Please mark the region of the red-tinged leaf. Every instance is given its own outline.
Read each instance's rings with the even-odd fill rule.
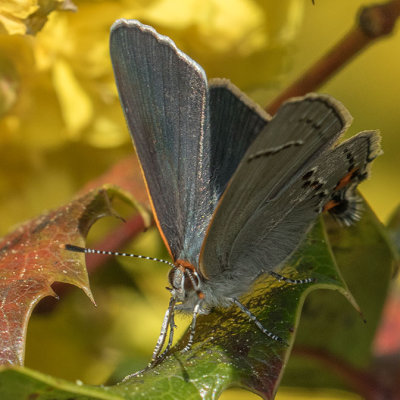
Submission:
[[[91,191],[85,195],[74,200],[68,204],[30,221],[19,227],[0,241],[0,360],[0,365],[23,365],[26,332],[29,319],[33,308],[43,297],[55,295],[51,287],[52,283],[56,281],[72,284],[79,287],[94,301],[89,286],[88,277],[84,260],[84,254],[67,252],[62,246],[68,243],[84,246],[84,238],[92,224],[101,217],[109,215],[115,215],[111,207],[113,198],[118,197],[127,202],[131,203],[131,199],[117,189],[109,187]]]
[[[400,334],[400,294],[398,288],[394,288],[390,296],[387,300],[383,311],[382,320],[374,342],[374,355],[379,356],[400,353],[400,344],[399,340]]]
[[[184,336],[168,353],[163,361],[153,367],[129,377],[117,385],[97,388],[96,392],[86,385],[74,384],[51,378],[24,368],[0,369],[0,388],[7,392],[7,399],[34,397],[38,399],[52,398],[57,399],[95,399],[99,398],[132,399],[216,399],[227,387],[239,386],[257,393],[265,399],[272,399],[276,391],[293,343],[303,301],[310,291],[320,288],[337,290],[344,295],[355,305],[354,301],[340,275],[327,242],[323,223],[317,223],[299,249],[282,269],[282,274],[289,277],[311,277],[317,280],[311,284],[294,285],[279,281],[269,276],[261,277],[249,293],[242,297],[241,301],[253,312],[264,326],[284,339],[289,345],[270,339],[244,314],[235,306],[228,308],[218,308],[209,314],[199,316],[193,345],[189,351],[182,351],[188,340],[188,331]]]
[[[374,355],[378,357],[380,356],[397,354],[397,362],[400,368],[399,356],[400,354],[400,344],[399,340],[400,334],[400,289],[398,285],[394,285],[391,289],[390,294],[386,302],[383,312],[380,326],[374,341]],[[400,206],[398,206],[391,216],[387,225],[387,231],[389,236],[392,241],[394,252],[396,256],[397,267],[396,274],[400,265]]]

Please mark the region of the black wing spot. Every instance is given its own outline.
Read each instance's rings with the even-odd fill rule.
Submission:
[[[322,191],[318,193],[318,195],[321,199],[325,198],[328,194],[326,191]]]
[[[321,124],[319,124],[315,122],[312,124],[312,127],[316,130],[320,130],[321,128]]]
[[[309,171],[303,175],[302,180],[309,180],[312,176],[314,174],[314,170],[311,170]]]
[[[339,215],[341,214],[345,214],[346,212],[349,208],[349,201],[345,198],[339,198],[336,200],[333,198],[338,203],[336,206],[329,210],[331,213]]]
[[[366,172],[358,174],[358,179],[360,182],[368,178],[368,172]]]

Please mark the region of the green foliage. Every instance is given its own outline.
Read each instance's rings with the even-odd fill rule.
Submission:
[[[269,339],[237,308],[217,309],[208,315],[199,316],[194,345],[188,352],[181,352],[188,339],[188,331],[160,364],[129,377],[118,385],[94,388],[86,385],[69,383],[25,369],[4,369],[0,374],[0,387],[7,399],[22,398],[22,394],[38,395],[37,399],[47,399],[49,394],[58,399],[68,398],[71,393],[78,398],[158,399],[163,398],[179,399],[196,398],[212,399],[228,387],[241,386],[260,394],[265,398],[271,398],[276,391],[293,345],[295,354],[305,356],[311,361],[310,366],[305,362],[289,364],[286,381],[298,383],[295,376],[309,376],[306,380],[309,385],[318,387],[321,383],[340,388],[341,383],[321,375],[320,369],[315,362],[327,362],[332,356],[361,369],[368,368],[371,357],[371,345],[393,271],[393,254],[384,230],[370,209],[365,205],[366,211],[363,220],[350,229],[341,228],[331,220],[317,223],[304,242],[280,273],[291,278],[314,277],[315,283],[295,285],[279,281],[271,277],[261,277],[251,292],[241,299],[244,303],[268,329],[282,337],[290,346]],[[342,278],[342,274],[346,277],[369,324],[364,324],[360,315],[348,304],[358,307]],[[306,298],[306,306],[298,337],[295,341],[302,305]],[[92,206],[91,213],[95,216],[99,210]],[[332,289],[338,291],[341,295],[335,295]],[[312,368],[319,368],[318,373]]]

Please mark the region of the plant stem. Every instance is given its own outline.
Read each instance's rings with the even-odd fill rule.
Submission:
[[[358,16],[356,26],[351,29],[333,48],[324,55],[302,75],[271,102],[265,109],[271,114],[274,114],[282,103],[291,97],[300,96],[312,91],[316,90],[335,74],[339,69],[343,67],[355,56],[378,38],[391,34],[393,31],[396,21],[400,15],[400,0],[392,0],[382,4],[374,5],[362,8]]]

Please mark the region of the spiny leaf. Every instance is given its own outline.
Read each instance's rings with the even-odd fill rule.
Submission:
[[[392,245],[384,228],[368,205],[364,204],[363,218],[351,228],[342,229],[329,217],[325,218],[329,240],[334,256],[346,282],[360,307],[366,322],[339,296],[335,293],[319,291],[311,294],[306,300],[293,353],[284,377],[283,385],[342,388],[352,382],[353,388],[357,387],[354,375],[349,374],[352,370],[368,371],[372,355],[372,345],[382,314],[382,310],[387,296],[390,281],[393,276],[395,256]]]
[[[84,238],[91,225],[98,219],[107,215],[114,215],[111,205],[112,199],[117,196],[127,201],[131,201],[121,192],[114,188],[107,188],[94,190],[64,206],[23,224],[0,241],[0,344],[0,365],[23,365],[25,342],[27,325],[33,308],[44,296],[55,295],[51,287],[52,283],[56,281],[72,284],[80,287],[94,302],[90,289],[83,254],[67,252],[62,246],[68,243],[84,246]]]
[[[303,301],[308,293],[317,289],[334,289],[344,294],[353,305],[357,307],[345,284],[337,267],[323,223],[319,222],[310,233],[302,245],[280,273],[285,276],[295,278],[312,277],[316,280],[313,284],[295,285],[278,281],[271,277],[262,277],[253,290],[241,299],[252,311],[266,328],[279,335],[289,343],[289,347],[270,339],[260,332],[253,322],[234,307],[227,309],[217,309],[208,315],[199,316],[194,345],[187,353],[181,351],[187,342],[188,332],[170,351],[167,358],[157,366],[129,378],[119,385],[98,389],[108,396],[124,399],[144,398],[149,399],[159,399],[168,397],[176,399],[214,399],[225,389],[231,386],[241,386],[258,393],[266,399],[271,399],[275,394],[294,341]],[[336,238],[333,236],[334,250],[341,264],[346,264],[346,254],[351,253],[353,245],[357,254],[365,252],[363,260],[370,258],[370,269],[385,256],[386,261],[392,256],[387,254],[387,242],[382,239],[376,243],[379,234],[372,235],[377,229],[376,222],[367,209],[363,221],[349,230],[329,227],[330,236],[338,229]],[[21,385],[32,384],[32,378],[35,385],[46,386],[48,390],[58,394],[56,385],[51,379],[33,378],[22,373],[18,378]],[[339,312],[344,312],[363,325],[357,312],[345,303],[337,307]],[[76,398],[103,398],[93,392],[93,397],[82,397],[81,386],[77,384],[75,392],[72,383],[69,388]],[[307,331],[309,343],[327,333],[315,330]],[[365,269],[354,268],[355,282],[360,281],[366,274]],[[363,301],[362,308],[368,319],[371,317],[370,311],[364,308],[367,294],[360,297]],[[350,244],[347,232],[358,239]],[[311,295],[317,299],[325,292],[319,291]],[[389,275],[387,265],[383,264],[384,274]],[[324,304],[317,309],[324,316]],[[329,320],[330,314],[329,307],[324,321]],[[354,289],[365,289],[364,285],[356,285]],[[344,330],[342,337],[343,342],[348,331]],[[15,388],[9,393],[18,393]],[[40,394],[37,399],[46,398]],[[368,277],[377,278],[367,273]]]
[[[264,276],[242,300],[264,325],[268,329],[282,337],[290,346],[271,340],[258,330],[254,323],[234,307],[227,309],[217,309],[208,315],[199,317],[194,344],[189,352],[181,352],[187,341],[187,333],[170,352],[167,358],[157,366],[131,378],[118,385],[101,389],[109,395],[114,394],[117,398],[130,399],[140,398],[155,399],[168,397],[176,399],[207,399],[216,398],[225,388],[240,385],[258,393],[267,399],[272,398],[276,390],[293,342],[302,304],[305,296],[308,292],[318,288],[336,289],[344,294],[356,305],[340,276],[327,243],[322,224],[318,223],[310,233],[301,247],[283,269],[281,273],[292,278],[311,277],[317,279],[313,284],[293,285]],[[51,380],[46,382],[41,378],[41,385],[46,384],[52,392],[56,386]],[[25,385],[28,378],[22,374],[20,384]],[[81,388],[77,385],[75,393],[78,399]],[[38,400],[45,397],[38,396]]]
[[[42,400],[46,399],[61,400],[92,400],[96,399],[109,400],[122,400],[125,398],[108,392],[108,388],[99,388],[79,383],[71,383],[62,379],[54,378],[26,368],[18,367],[14,367],[7,369],[0,367],[0,392],[2,400]]]
[[[255,286],[253,290],[242,299],[244,303],[270,331],[276,334],[289,343],[290,347],[268,338],[244,315],[235,307],[215,310],[211,314],[199,317],[196,331],[195,342],[190,351],[184,353],[180,352],[187,342],[188,334],[183,337],[164,362],[152,369],[130,378],[115,388],[120,394],[125,390],[147,398],[160,398],[160,393],[167,391],[172,397],[172,393],[185,393],[185,397],[211,399],[216,397],[226,388],[232,386],[246,387],[268,399],[274,396],[294,339],[301,308],[305,295],[309,292],[318,288],[337,289],[343,294],[357,307],[338,271],[324,235],[322,223],[318,223],[310,233],[307,239],[281,272],[283,276],[297,277],[312,277],[316,279],[314,284],[293,285],[268,277],[263,277]]]

